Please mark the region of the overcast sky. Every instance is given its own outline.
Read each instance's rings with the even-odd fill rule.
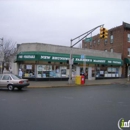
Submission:
[[[25,0],[27,1],[21,0],[0,0],[0,38],[4,37],[6,39],[11,39],[15,42],[19,43],[36,42],[52,44],[70,46],[70,40],[86,32],[99,25],[105,24],[103,26],[109,29],[121,25],[123,21],[130,23],[129,11],[130,9],[130,0]],[[93,32],[93,35],[99,33],[99,28]]]

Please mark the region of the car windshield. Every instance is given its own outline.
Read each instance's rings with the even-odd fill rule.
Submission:
[[[21,79],[17,77],[18,76],[12,75],[11,76],[12,78],[16,80]]]

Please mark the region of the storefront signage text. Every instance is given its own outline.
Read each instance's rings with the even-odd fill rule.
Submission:
[[[69,60],[69,57],[64,57],[60,56],[62,57],[54,56],[40,55],[39,56],[33,55],[20,55],[19,54],[18,59],[22,60],[23,59],[28,59],[39,60],[43,60],[56,61],[60,61],[60,62]],[[84,58],[73,58],[74,60],[74,62],[85,62],[89,63],[102,64],[116,64],[121,65],[122,63],[121,61],[111,60],[106,59],[108,58],[104,59],[98,59],[94,58],[90,59],[86,58],[82,59]]]
[[[105,63],[107,61],[103,60],[93,60],[94,63]]]
[[[41,59],[51,59],[51,56],[41,56]]]
[[[35,59],[35,55],[19,55],[18,59],[19,58],[20,58],[23,59],[21,58],[28,59]]]
[[[92,59],[87,59],[75,58],[75,61],[81,61],[92,62]]]
[[[69,60],[69,58],[63,57],[56,57],[52,56],[52,60]]]

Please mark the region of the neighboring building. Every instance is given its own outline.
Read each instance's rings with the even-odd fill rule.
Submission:
[[[121,77],[122,73],[122,67],[123,63],[121,59],[121,54],[119,53],[113,53],[101,51],[94,51],[90,49],[72,48],[65,46],[54,45],[39,43],[23,43],[18,46],[18,53],[16,58],[15,63],[12,67],[13,69],[13,73],[19,74],[18,73],[19,68],[23,70],[24,74],[23,76],[24,78],[28,78],[33,81],[35,77],[36,80],[64,80],[68,79],[69,75],[69,63],[68,63],[70,55],[69,56],[71,50],[74,64],[72,68],[73,74],[72,76],[79,75],[83,72],[87,73],[86,74],[86,76],[89,80],[93,80],[96,78],[114,78]],[[84,58],[80,56],[84,54]]]
[[[99,34],[92,37],[92,41],[90,42],[83,40],[82,43],[82,47],[86,49],[86,48],[88,49],[99,50],[112,53],[116,52],[117,53],[121,53],[122,55],[122,59],[124,62],[123,68],[122,71],[123,77],[127,77],[128,74],[130,74],[130,24],[123,22],[122,25],[116,27],[108,30],[108,39],[99,39]]]

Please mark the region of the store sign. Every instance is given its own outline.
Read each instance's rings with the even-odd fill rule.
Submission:
[[[117,61],[113,61],[114,64],[121,64],[121,62]]]
[[[109,61],[107,62],[111,64],[112,62],[113,61]]]
[[[50,56],[42,56],[41,54],[40,59],[44,59],[47,60],[45,59],[50,60],[59,60],[60,62],[60,60],[64,61],[65,60],[66,61],[70,59],[66,57],[62,57]]]
[[[55,61],[64,62],[70,59],[68,55],[68,57],[66,56],[67,57],[57,56],[51,55],[53,56],[43,55],[32,55],[32,54],[30,55],[26,54],[28,55],[24,55],[20,54],[22,55],[18,55],[18,60],[24,60],[29,59],[36,60]],[[105,59],[106,58],[99,59],[98,57],[96,58],[97,57],[89,58],[83,57],[85,58],[79,57],[79,58],[77,57],[72,59],[74,59],[74,62],[83,62],[97,64],[105,64],[118,65],[122,65],[122,61],[117,61],[119,60],[115,61],[117,60],[108,60],[107,58]]]
[[[105,63],[107,61],[105,60],[93,60],[94,63]]]
[[[117,64],[121,65],[122,63],[119,61],[108,61],[109,64]]]
[[[70,59],[66,57],[58,57],[52,56],[52,60],[66,60],[66,61]]]
[[[42,54],[40,58],[43,59],[51,59],[51,56],[42,56]]]
[[[97,64],[95,63],[100,64],[100,63],[103,64],[116,64],[121,65],[123,63],[120,61],[115,61],[107,60],[109,61],[105,60],[93,59],[85,59],[79,58],[75,58],[75,61],[78,62],[78,61],[81,62],[88,62],[93,63]]]
[[[18,58],[21,59],[35,59],[35,55],[19,55]]]
[[[79,61],[84,62],[84,61],[88,62],[92,62],[92,59],[85,59],[79,58],[75,58],[75,61]]]

